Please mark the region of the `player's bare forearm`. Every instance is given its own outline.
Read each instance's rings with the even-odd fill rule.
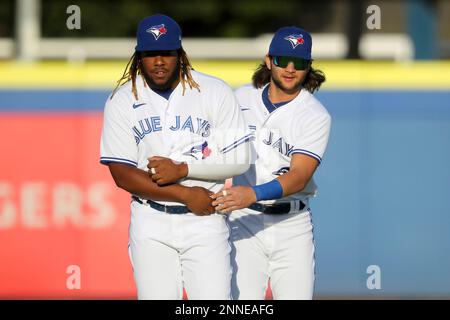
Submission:
[[[285,197],[303,190],[311,178],[318,164],[317,160],[306,155],[300,154],[296,154],[292,156],[290,170],[277,178],[283,190],[282,196]],[[237,186],[221,191],[211,196],[214,200],[212,204],[221,212],[226,213],[247,207],[257,201],[256,193],[252,187],[242,186]]]
[[[209,196],[213,193],[203,187],[186,187],[178,184],[174,184],[163,186],[159,186],[150,179],[146,171],[128,165],[116,163],[111,163],[109,166],[111,173],[118,187],[122,188],[130,193],[145,199],[150,199],[156,201],[173,201],[183,203],[188,207],[190,211],[198,215],[206,215],[214,213],[215,209],[212,205],[212,200]]]
[[[117,186],[131,193],[143,198],[158,201],[174,201],[184,203],[186,202],[189,195],[189,188],[176,184],[164,186],[159,186],[149,178],[148,173],[145,171],[128,165],[116,163],[110,163],[109,165],[110,171]]]
[[[257,201],[256,194],[252,187],[242,186],[236,186],[216,193],[211,196],[214,200],[212,204],[219,211],[223,213],[231,213],[232,211],[241,209],[249,206]],[[283,190],[283,197],[285,197],[298,192],[304,188],[309,180],[304,171],[294,169],[284,174],[278,178]]]
[[[277,178],[281,185],[283,190],[283,197],[285,197],[298,192],[304,189],[307,184],[312,177],[318,165],[317,160],[309,156],[301,154],[294,154],[291,160],[290,170]]]
[[[301,173],[295,170],[291,170],[293,171],[288,172],[277,178],[281,185],[283,190],[283,197],[285,197],[298,192],[304,189],[308,181]]]

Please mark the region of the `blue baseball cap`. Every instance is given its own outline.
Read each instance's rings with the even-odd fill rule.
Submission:
[[[300,28],[296,27],[284,27],[277,30],[273,37],[269,47],[269,56],[285,56],[301,58],[311,60],[312,39],[310,33]]]
[[[175,20],[165,15],[157,14],[145,18],[139,22],[137,32],[137,44],[135,48],[136,51],[149,51],[172,50],[176,50],[181,48],[181,41],[182,35],[180,27]]]

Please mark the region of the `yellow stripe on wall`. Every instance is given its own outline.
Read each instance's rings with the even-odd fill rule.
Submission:
[[[450,62],[378,62],[356,61],[315,61],[313,66],[325,72],[327,80],[322,88],[329,89],[450,89]],[[61,61],[54,62],[50,61],[31,64],[5,61],[0,63],[0,88],[73,88],[112,89],[123,73],[127,61],[89,62],[82,64],[71,64]],[[260,61],[203,61],[193,61],[193,65],[196,70],[219,77],[234,87],[249,83],[254,70],[258,65]]]

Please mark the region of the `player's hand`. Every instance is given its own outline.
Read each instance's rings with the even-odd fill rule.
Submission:
[[[216,209],[212,206],[212,200],[211,198],[212,192],[204,188],[200,187],[190,187],[186,197],[185,204],[194,214],[199,215],[209,215],[215,212]]]
[[[228,189],[224,189],[221,191],[212,195],[211,198],[214,199],[212,205],[216,207],[216,210],[222,213],[229,213],[235,210],[245,208],[257,201],[256,195],[254,191],[251,187],[240,186],[236,186]]]
[[[176,162],[169,158],[162,157],[158,156],[154,156],[148,159],[148,163],[149,175],[153,181],[159,185],[159,186],[174,183],[179,180],[187,176],[188,172],[188,167],[186,163]]]

